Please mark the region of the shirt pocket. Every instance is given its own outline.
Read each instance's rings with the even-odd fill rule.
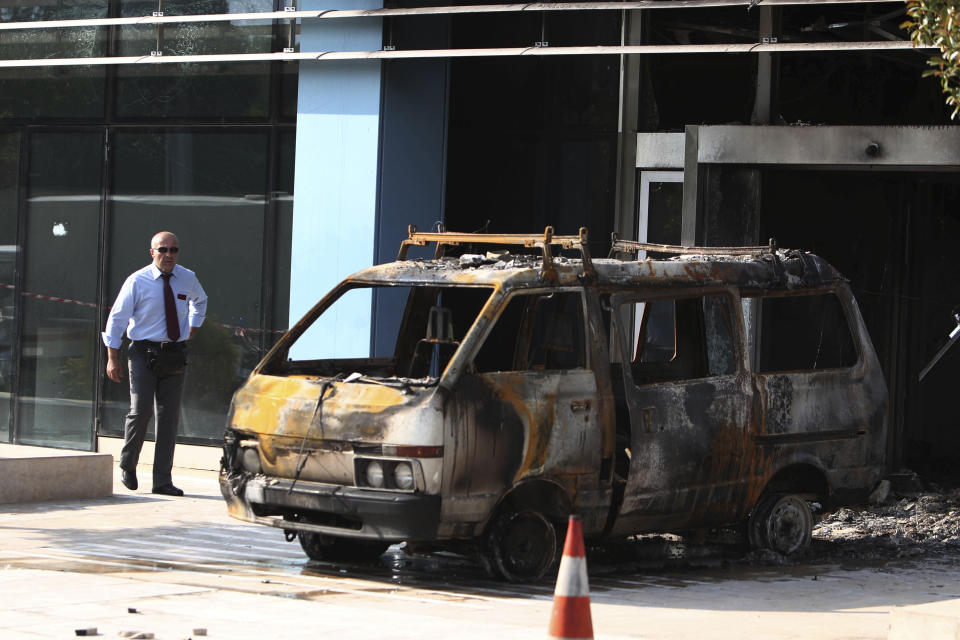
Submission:
[[[189,301],[186,294],[182,293],[176,293],[174,295],[178,317],[181,318],[187,317]]]

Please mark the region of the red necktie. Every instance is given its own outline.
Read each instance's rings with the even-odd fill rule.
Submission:
[[[180,337],[180,327],[173,292],[169,282],[172,273],[162,273],[161,276],[164,280],[164,299],[165,313],[168,337],[174,342],[178,341]]]

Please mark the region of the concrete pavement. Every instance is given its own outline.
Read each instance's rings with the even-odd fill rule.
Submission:
[[[101,498],[0,505],[0,638],[69,638],[79,629],[97,628],[99,637],[120,637],[124,632],[151,634],[159,640],[203,637],[239,639],[328,637],[385,640],[456,638],[527,639],[545,637],[551,609],[553,584],[511,585],[490,581],[475,573],[441,565],[425,571],[392,571],[388,566],[368,569],[308,562],[296,543],[287,543],[280,531],[238,522],[227,517],[213,471],[175,469],[174,481],[187,492],[183,498],[155,496],[146,489],[128,493],[119,482],[119,470],[114,468],[114,494]],[[956,638],[960,611],[960,558],[940,557],[879,566],[734,567],[627,574],[612,572],[590,574],[593,625],[597,640],[628,638],[872,638],[894,640]],[[142,467],[140,474],[149,479],[149,467]]]

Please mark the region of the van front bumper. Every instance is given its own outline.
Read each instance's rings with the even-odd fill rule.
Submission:
[[[397,542],[402,541],[429,541],[436,540],[440,518],[440,496],[391,491],[383,491],[311,482],[270,478],[266,476],[220,472],[220,487],[230,515],[241,520],[287,530],[311,532],[340,537]]]

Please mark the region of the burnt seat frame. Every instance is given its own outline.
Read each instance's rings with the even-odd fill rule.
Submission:
[[[407,253],[410,246],[426,246],[430,243],[436,243],[435,260],[444,256],[444,247],[465,244],[482,244],[522,246],[528,248],[540,248],[543,256],[542,277],[546,280],[557,280],[557,273],[553,258],[553,246],[558,246],[565,250],[575,249],[580,251],[583,259],[583,277],[587,279],[595,279],[595,272],[587,244],[588,240],[588,232],[586,227],[580,227],[578,235],[555,235],[553,226],[547,226],[542,235],[530,234],[494,234],[449,232],[445,231],[435,232],[418,232],[415,225],[410,225],[408,229],[408,238],[402,241],[397,261],[407,261]]]
[[[615,231],[611,236],[611,249],[608,257],[612,259],[621,253],[632,254],[633,258],[641,251],[677,255],[736,255],[760,257],[764,255],[777,255],[777,247],[775,239],[771,238],[767,246],[723,246],[711,247],[672,245],[643,242],[621,239]]]

